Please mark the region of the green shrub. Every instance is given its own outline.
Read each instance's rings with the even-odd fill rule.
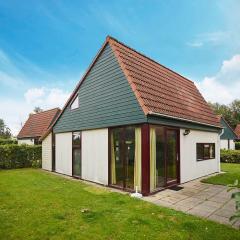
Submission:
[[[220,158],[221,162],[228,163],[240,163],[240,150],[221,150],[221,154]]]
[[[0,145],[14,144],[17,144],[17,140],[9,139],[0,138]]]
[[[236,150],[240,150],[240,142],[235,142],[235,148]]]
[[[33,167],[41,167],[41,159],[42,150],[41,145],[22,145],[12,144],[9,144],[5,145],[0,145],[0,169],[10,169],[14,168]]]

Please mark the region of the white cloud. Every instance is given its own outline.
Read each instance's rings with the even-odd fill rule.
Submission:
[[[188,46],[198,48],[202,46],[204,44],[201,42],[194,41],[196,42],[188,42],[187,44]]]
[[[60,107],[58,106],[62,107],[66,101],[70,94],[69,93],[62,90],[63,89],[55,88],[50,88],[42,87],[40,88],[34,88],[27,90],[27,91],[24,95],[25,99],[27,104],[31,104],[34,106],[39,106],[43,108]]]
[[[0,118],[3,118],[5,122],[11,130],[14,135],[17,135],[25,121],[26,121],[30,113],[33,111],[34,107],[38,106],[45,110],[53,108],[58,107],[62,108],[70,95],[69,93],[61,89],[57,88],[50,88],[43,87],[37,88],[28,89],[25,93],[23,98],[19,100],[8,98],[4,98],[0,99],[1,104],[0,111]]]
[[[234,55],[231,59],[223,61],[221,68],[220,68],[218,73],[214,76],[209,77],[205,77],[201,82],[196,83],[196,84],[205,98],[205,99],[209,101],[223,103],[223,104],[227,104],[234,100],[235,99],[240,99],[240,55],[236,54],[238,55]]]
[[[212,32],[197,34],[192,41],[188,42],[187,43],[188,46],[198,48],[204,46],[205,44],[218,45],[223,43],[230,39],[230,34],[229,32],[219,31],[215,31],[217,32]]]

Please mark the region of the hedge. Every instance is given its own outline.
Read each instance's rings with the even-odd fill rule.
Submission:
[[[0,145],[13,144],[17,144],[17,140],[10,139],[6,139],[0,138]]]
[[[228,163],[240,163],[240,150],[221,150],[221,156],[220,158],[221,162]]]
[[[41,162],[42,156],[41,158],[42,153],[42,149],[41,145],[23,145],[10,144],[6,145],[0,145],[0,169],[11,169],[15,168],[36,167],[41,167]]]
[[[240,150],[240,142],[235,142],[235,148],[236,150]]]

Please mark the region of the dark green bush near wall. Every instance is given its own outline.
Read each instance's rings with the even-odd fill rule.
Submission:
[[[220,158],[221,162],[228,163],[240,163],[240,150],[221,150],[221,154]]]
[[[42,152],[42,148],[41,145],[25,145],[9,144],[7,145],[0,145],[0,169],[11,169],[16,168],[35,167],[41,167]]]
[[[235,142],[235,148],[236,150],[240,150],[240,142]]]
[[[13,144],[17,144],[17,140],[10,139],[6,139],[0,138],[0,145]]]

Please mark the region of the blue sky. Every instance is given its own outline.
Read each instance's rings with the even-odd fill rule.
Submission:
[[[225,0],[225,1],[192,0],[140,1],[127,0],[121,1],[26,1],[1,0],[0,6],[0,117],[6,120],[13,133],[17,132],[34,106],[39,106],[45,109],[56,106],[62,106],[108,35],[111,35],[150,57],[194,81],[207,100],[228,103],[239,96],[240,83],[240,1]]]

